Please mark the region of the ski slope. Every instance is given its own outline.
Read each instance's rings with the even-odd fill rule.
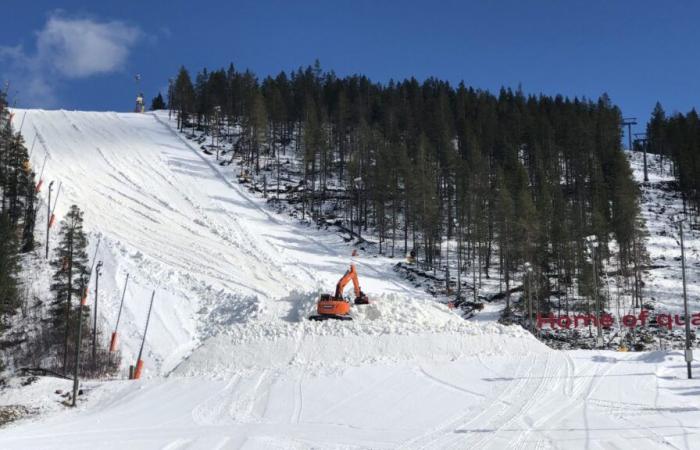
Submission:
[[[123,338],[126,359],[135,354],[144,322],[151,290],[157,289],[146,362],[147,372],[169,372],[188,354],[212,335],[230,331],[234,324],[257,326],[266,332],[288,333],[313,312],[318,292],[331,291],[350,263],[352,248],[337,236],[298,225],[269,213],[259,200],[249,197],[234,180],[233,167],[225,174],[217,171],[164,122],[153,115],[54,111],[28,111],[23,131],[28,144],[38,137],[32,160],[37,170],[48,153],[44,179],[63,182],[56,213],[59,218],[75,203],[85,211],[85,228],[90,234],[91,254],[99,236],[102,240],[97,259],[105,262],[101,300],[105,330],[115,323],[121,287],[128,272],[131,277],[125,304]],[[390,261],[380,258],[357,259],[363,288],[371,296],[389,296],[388,301],[401,302],[395,297],[410,294],[412,302],[423,301],[431,311],[438,307],[422,295],[402,285],[392,273]],[[334,325],[315,325],[325,331]],[[17,111],[17,117],[24,116],[24,111]],[[51,245],[56,243],[55,229]],[[381,312],[368,308],[377,315]]]
[[[463,355],[453,360],[438,361],[423,357],[401,362],[376,361],[365,365],[331,366],[322,372],[309,372],[303,367],[289,367],[282,371],[268,368],[235,371],[215,378],[174,376],[137,382],[123,381],[87,384],[88,401],[76,410],[66,410],[0,430],[0,449],[339,449],[660,449],[699,449],[700,407],[697,400],[700,390],[697,381],[684,379],[684,366],[681,352],[647,354],[584,351],[562,352],[529,345],[506,347],[497,354]],[[49,402],[54,388],[68,389],[71,382],[43,380],[24,392],[24,399],[0,397],[0,404],[22,402],[30,394],[40,402]],[[489,339],[470,339],[488,346]]]
[[[467,322],[394,276],[392,259],[362,255],[355,258],[363,289],[374,303],[353,309],[354,322],[315,322],[306,321],[320,292],[330,291],[350,263],[352,247],[335,234],[303,225],[269,211],[263,202],[244,191],[235,181],[235,168],[214,166],[177,134],[166,115],[16,110],[17,117],[26,116],[22,132],[29,145],[37,137],[32,162],[37,169],[48,154],[44,179],[63,182],[57,208],[59,219],[74,202],[85,211],[85,228],[90,234],[92,251],[100,237],[99,259],[104,260],[104,274],[100,282],[99,319],[107,331],[114,325],[124,276],[131,276],[120,329],[124,365],[135,361],[151,290],[158,289],[146,347],[145,380],[89,382],[79,409],[60,410],[52,390],[66,388],[65,381],[45,379],[24,389],[11,390],[0,405],[34,401],[46,414],[0,430],[0,449],[93,448],[167,449],[408,448],[699,448],[700,388],[696,382],[683,380],[684,367],[680,353],[559,352],[546,348],[518,327],[505,327],[489,321]]]

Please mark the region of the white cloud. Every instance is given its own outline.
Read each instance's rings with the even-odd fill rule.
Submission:
[[[89,19],[67,19],[53,16],[47,22],[45,28],[38,33],[37,40],[37,58],[66,77],[73,78],[81,78],[93,75],[112,72],[123,66],[126,61],[131,46],[137,41],[141,34],[138,29],[119,22],[98,23]]]
[[[126,63],[131,49],[144,35],[139,28],[117,21],[101,22],[91,18],[69,18],[60,13],[53,13],[48,19],[44,27],[36,33],[36,50],[32,53],[26,52],[22,46],[0,46],[0,59],[8,68],[4,76],[12,79],[14,84],[19,90],[20,97],[31,106],[55,106],[55,88],[60,81],[66,79],[78,79],[120,71]]]

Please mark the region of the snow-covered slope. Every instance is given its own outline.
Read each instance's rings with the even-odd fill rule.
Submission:
[[[641,186],[642,197],[641,208],[649,236],[646,242],[646,247],[652,264],[655,268],[645,273],[646,286],[643,290],[644,299],[653,299],[657,310],[664,313],[683,313],[681,257],[679,227],[673,223],[683,214],[683,204],[681,194],[676,189],[670,160],[666,158],[662,165],[657,155],[648,155],[648,182],[644,182],[643,153],[630,153],[630,163],[636,180]],[[700,311],[700,229],[687,221],[684,226],[684,240],[686,264],[687,289],[690,313]]]
[[[157,288],[153,322],[149,331],[147,371],[160,367],[167,373],[195,348],[220,332],[254,336],[257,329],[270,334],[298,335],[300,329],[310,333],[361,329],[365,325],[383,329],[421,328],[421,320],[435,320],[470,327],[447,310],[425,300],[423,293],[409,289],[394,277],[389,260],[377,258],[356,258],[364,290],[379,303],[390,302],[394,308],[372,309],[350,327],[337,324],[308,324],[304,319],[312,312],[319,291],[330,291],[350,263],[351,248],[337,236],[298,225],[268,212],[262,202],[247,195],[234,181],[233,167],[226,174],[206,161],[168,125],[167,118],[153,115],[29,110],[26,115],[23,132],[28,143],[36,136],[39,143],[31,159],[38,168],[48,153],[44,179],[63,183],[56,214],[59,218],[73,203],[85,210],[85,228],[91,233],[91,247],[102,237],[98,258],[105,262],[100,309],[106,330],[115,322],[121,286],[127,273],[131,276],[122,324],[126,359],[131,361],[144,323],[150,291]],[[250,326],[251,333],[240,329]]]
[[[698,429],[697,385],[683,380],[680,354],[620,354],[609,352],[559,352],[548,349],[518,327],[503,327],[490,321],[468,322],[395,277],[390,258],[356,257],[363,288],[375,302],[367,307],[355,308],[353,322],[308,322],[319,292],[331,290],[350,262],[351,247],[336,235],[304,226],[273,213],[234,182],[234,168],[213,166],[175,132],[166,115],[44,111],[27,111],[23,133],[30,143],[36,134],[39,143],[32,157],[35,167],[49,154],[44,179],[64,182],[57,212],[60,217],[73,202],[82,207],[93,247],[99,235],[103,244],[97,256],[106,262],[101,285],[101,319],[107,330],[113,324],[125,273],[132,274],[122,326],[125,363],[133,363],[152,288],[158,289],[147,346],[147,380],[86,383],[87,399],[76,409],[20,422],[0,432],[0,449],[89,448],[267,448],[620,448],[693,447]],[[43,380],[34,389],[14,391],[1,404],[22,403],[22,393],[50,395],[50,384]]]

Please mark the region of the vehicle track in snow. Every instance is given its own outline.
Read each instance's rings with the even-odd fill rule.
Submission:
[[[406,449],[421,449],[448,448],[456,441],[460,440],[471,445],[472,435],[476,432],[465,428],[473,424],[479,424],[476,433],[482,433],[481,420],[497,410],[507,409],[511,407],[510,398],[526,383],[524,376],[532,370],[531,366],[524,365],[522,360],[518,359],[517,365],[513,373],[513,379],[519,381],[508,383],[505,389],[499,390],[494,398],[486,398],[482,404],[483,408],[475,414],[473,410],[469,409],[462,414],[443,423],[423,434],[403,443],[399,448]],[[452,435],[458,430],[467,430],[462,436],[456,438]],[[523,368],[529,372],[522,372]]]

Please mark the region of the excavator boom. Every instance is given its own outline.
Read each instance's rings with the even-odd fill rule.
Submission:
[[[335,298],[339,299],[343,297],[343,292],[348,283],[352,281],[354,289],[355,296],[360,298],[361,290],[359,284],[359,280],[357,274],[354,264],[351,264],[350,268],[340,280],[337,284],[335,294]]]

